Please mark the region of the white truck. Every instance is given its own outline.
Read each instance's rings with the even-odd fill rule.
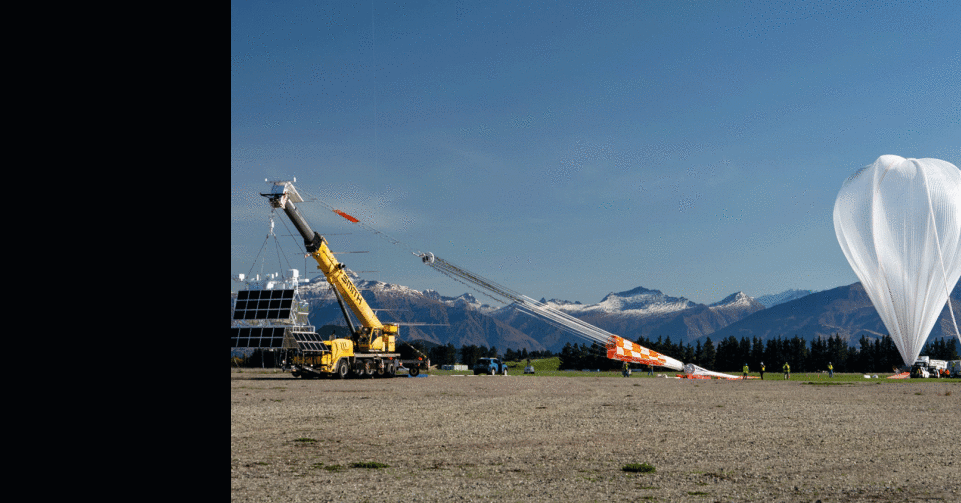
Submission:
[[[928,356],[919,356],[911,368],[911,378],[938,378],[947,374],[948,362],[944,360],[938,360],[932,359]]]

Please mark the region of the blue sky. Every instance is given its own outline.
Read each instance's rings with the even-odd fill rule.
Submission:
[[[596,302],[608,293],[643,286],[709,304],[739,290],[755,297],[794,288],[823,290],[857,281],[837,242],[832,221],[833,203],[845,178],[884,154],[941,159],[961,165],[961,2],[545,2],[508,1],[374,2],[231,2],[231,274],[313,268],[297,252],[286,219],[276,223],[285,252],[279,255],[272,239],[257,259],[269,228],[264,179],[297,179],[298,188],[416,250],[427,251],[529,296]],[[409,251],[342,219],[318,203],[300,205],[314,228],[326,236],[334,251],[368,251],[338,257],[365,278],[457,295],[468,290],[420,263]]]

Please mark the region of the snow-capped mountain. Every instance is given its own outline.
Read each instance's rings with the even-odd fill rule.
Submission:
[[[763,306],[742,292],[737,292],[710,306],[696,303],[682,297],[673,297],[656,290],[638,287],[628,291],[608,294],[598,304],[585,304],[554,299],[542,302],[553,308],[620,336],[633,340],[643,337],[649,338],[670,337],[675,341],[689,342],[763,309]],[[570,342],[584,343],[575,336],[565,333],[542,320],[533,318],[510,305],[492,312],[492,316],[526,333],[535,334],[551,348]]]
[[[425,297],[442,303],[452,307],[470,307],[481,312],[488,313],[496,308],[480,302],[471,293],[465,293],[457,297],[449,297],[443,296],[435,290],[427,289],[422,292]]]
[[[495,346],[499,348],[560,351],[566,343],[585,343],[589,341],[561,330],[512,306],[490,306],[468,292],[458,296],[445,296],[435,290],[419,291],[402,285],[364,280],[352,274],[353,281],[382,322],[400,323],[403,340],[421,339],[440,344]],[[675,341],[690,342],[764,309],[762,305],[742,292],[737,292],[711,305],[698,304],[683,297],[670,296],[658,290],[638,287],[624,292],[611,292],[595,304],[556,299],[540,301],[549,306],[628,339],[668,337]],[[343,317],[329,284],[321,277],[301,286],[301,293],[311,306],[310,321],[318,330],[325,325],[344,325]]]
[[[643,287],[638,287],[628,291],[608,294],[597,304],[586,305],[579,302],[559,301],[552,301],[548,305],[557,309],[573,315],[592,313],[615,313],[632,316],[647,316],[667,314],[688,309],[697,305],[685,298],[668,296],[657,290],[650,290]]]
[[[814,293],[812,290],[791,289],[780,293],[760,296],[754,299],[766,308],[770,308],[780,304],[798,299]]]

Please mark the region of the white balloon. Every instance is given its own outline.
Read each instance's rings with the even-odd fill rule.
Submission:
[[[906,365],[914,363],[961,274],[961,170],[949,162],[936,159],[907,159],[893,155],[884,155],[846,180],[839,193],[834,208],[834,224],[840,246],[886,326]],[[952,309],[951,314],[957,331],[957,323]]]

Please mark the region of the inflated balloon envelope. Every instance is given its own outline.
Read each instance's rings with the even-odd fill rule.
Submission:
[[[838,241],[845,255],[888,330],[906,365],[914,363],[961,274],[961,170],[949,162],[936,159],[907,159],[893,155],[884,155],[846,180],[837,196],[833,218]],[[955,315],[948,303],[956,335],[958,330]]]

